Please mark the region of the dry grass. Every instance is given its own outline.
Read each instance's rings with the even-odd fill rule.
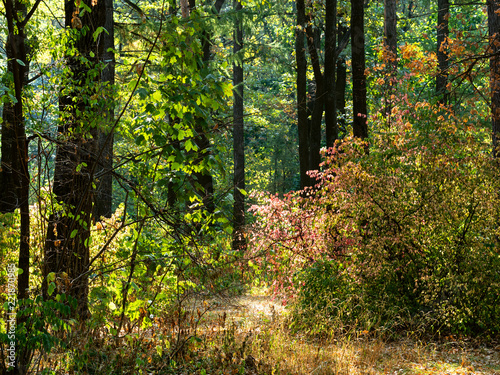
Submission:
[[[192,303],[180,327],[171,321],[158,319],[155,326],[144,330],[138,329],[119,340],[108,334],[96,335],[96,331],[78,332],[70,345],[74,350],[73,355],[61,349],[42,359],[43,365],[31,373],[37,373],[42,368],[51,368],[53,374],[180,374],[186,375],[227,374],[269,375],[290,374],[330,375],[383,374],[500,374],[500,346],[489,346],[449,337],[439,343],[423,342],[410,338],[387,342],[366,332],[358,332],[346,337],[322,339],[291,333],[286,327],[286,312],[278,301],[274,301],[263,295],[252,295],[219,302]],[[208,305],[212,308],[204,310]]]
[[[273,302],[266,296],[245,296],[236,301],[239,307],[228,310],[228,321],[238,328],[235,335],[236,342],[250,335],[251,339],[247,344],[246,353],[256,359],[258,374],[312,374],[316,375],[343,374],[494,374],[500,374],[500,346],[488,347],[456,340],[453,336],[439,342],[427,343],[408,338],[390,342],[371,336],[366,332],[355,333],[349,337],[322,339],[312,339],[303,335],[290,333],[284,326],[283,321],[284,310],[277,300]]]

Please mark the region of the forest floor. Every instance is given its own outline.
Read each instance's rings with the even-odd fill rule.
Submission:
[[[293,334],[284,328],[284,318],[286,311],[280,302],[263,295],[249,295],[240,297],[235,297],[211,311],[212,317],[217,316],[219,320],[223,317],[224,330],[232,332],[230,336],[234,343],[225,346],[226,353],[219,352],[229,366],[227,355],[232,350],[239,353],[240,361],[245,360],[245,374],[311,374],[315,375],[338,374],[500,374],[500,344],[491,342],[487,344],[478,340],[462,339],[452,336],[433,342],[425,342],[409,337],[388,341],[361,333],[347,338],[313,339],[304,335]]]
[[[250,295],[205,301],[198,299],[185,301],[182,316],[174,312],[155,319],[154,325],[145,329],[133,328],[119,339],[99,329],[71,333],[66,341],[71,352],[62,347],[52,351],[50,355],[37,355],[32,365],[32,374],[39,374],[44,367],[47,374],[87,374],[208,375],[315,375],[448,374],[500,374],[500,346],[498,342],[448,336],[439,340],[426,341],[408,336],[389,341],[366,332],[353,332],[349,336],[321,338],[291,332],[287,324],[287,311],[279,300],[274,300],[261,291]]]

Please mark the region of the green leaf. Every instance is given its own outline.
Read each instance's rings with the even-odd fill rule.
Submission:
[[[185,147],[186,151],[196,150],[197,149],[196,145],[194,145],[191,139],[187,139],[185,143]]]
[[[185,132],[181,129],[179,129],[178,136],[178,140],[183,140],[185,137]]]
[[[83,2],[80,2],[80,7],[84,9],[84,11],[89,12],[87,13],[91,13],[91,8]],[[83,16],[83,14],[80,14],[80,16]]]
[[[97,41],[98,36],[104,31],[109,35],[109,32],[101,26],[99,26],[93,34],[93,37],[94,41]]]
[[[53,294],[53,293],[56,288],[56,286],[54,282],[51,282],[48,287],[48,294],[49,296]]]
[[[140,289],[135,282],[132,281],[131,284],[132,287],[137,291],[141,290]]]
[[[153,96],[151,96],[154,101],[156,101],[156,102],[161,100],[162,96],[160,91],[156,91],[151,95]]]
[[[71,232],[70,237],[71,238],[77,237],[76,236],[78,233],[78,231],[79,230],[75,229]]]
[[[19,65],[24,66],[26,66],[24,62],[22,60],[16,59],[16,61]]]

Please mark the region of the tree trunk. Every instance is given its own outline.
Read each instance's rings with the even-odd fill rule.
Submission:
[[[353,91],[353,133],[354,137],[358,137],[364,139],[368,136],[367,119],[366,79],[365,74],[365,47],[364,24],[364,0],[351,0],[351,30],[352,34],[351,39],[352,57]]]
[[[347,82],[347,74],[346,63],[344,57],[337,57],[336,66],[336,81],[335,85],[336,97],[337,119],[338,129],[346,135],[346,101],[345,97]],[[338,25],[338,49],[340,50],[343,41],[345,36],[348,31],[347,27],[341,22],[343,15],[340,15]]]
[[[394,70],[397,68],[397,17],[396,11],[397,9],[397,0],[384,0],[384,47],[387,59]]]
[[[436,93],[439,97],[439,102],[443,104],[448,104],[449,94],[447,87],[448,81],[448,66],[449,64],[447,48],[447,40],[449,33],[448,19],[449,17],[449,0],[438,0],[438,10],[437,33],[437,47],[438,69],[438,74],[436,78]]]
[[[95,40],[93,35],[99,27],[105,27],[105,0],[85,0],[85,4],[92,10],[79,17],[79,8],[71,1],[65,1],[65,26],[72,29],[75,48],[79,56],[67,56],[66,61],[71,74],[71,81],[61,90],[59,102],[61,116],[58,130],[60,137],[56,152],[53,192],[61,208],[50,216],[44,251],[44,282],[43,289],[44,297],[48,299],[48,275],[53,272],[58,279],[59,292],[64,292],[77,300],[78,308],[75,314],[83,321],[90,316],[88,305],[88,276],[90,231],[93,196],[93,175],[95,168],[97,149],[97,121],[93,108],[88,101],[89,97],[96,94],[97,81],[101,78],[93,71],[102,57],[102,32]]]
[[[312,113],[310,125],[309,140],[309,170],[318,170],[321,162],[320,147],[321,149],[321,138],[322,134],[321,129],[323,113],[325,102],[325,97],[324,78],[321,69],[318,51],[316,43],[315,44],[316,35],[310,23],[307,24],[306,33],[308,47],[314,74],[315,83],[314,88],[315,89],[314,94],[311,99],[312,107]]]
[[[29,72],[29,63],[27,55],[25,24],[16,22],[18,15],[26,17],[27,11],[26,4],[18,0],[5,0],[5,12],[8,34],[5,48],[8,74],[13,78],[10,85],[14,90],[15,103],[9,101],[4,104],[2,113],[3,121],[1,132],[1,153],[0,184],[2,188],[0,192],[0,212],[12,212],[21,206],[22,180],[27,170],[24,165],[26,161],[24,155],[26,151],[25,123],[22,98],[24,87],[26,85]]]
[[[384,95],[386,99],[386,103],[384,112],[389,124],[390,122],[390,117],[392,109],[392,98],[395,93],[396,78],[397,70],[397,16],[396,12],[397,6],[397,0],[384,0],[384,58],[386,65],[386,74],[385,91]]]
[[[244,129],[243,72],[243,61],[234,60],[233,67],[233,139],[234,161],[234,177],[233,181],[234,185],[234,223],[233,242],[232,246],[234,250],[243,250],[246,246],[243,229],[245,224],[245,217],[244,196],[240,189],[245,189],[245,165],[244,142]],[[236,16],[234,28],[234,45],[233,50],[235,55],[239,53],[243,47],[243,35],[241,14],[242,6],[240,1],[234,0],[233,5]]]
[[[335,52],[336,48],[336,24],[337,0],[326,0],[325,31],[325,66],[324,70],[325,76],[325,91],[326,95],[325,112],[326,144],[327,147],[332,147],[335,141],[338,137],[337,114],[336,103],[335,75],[336,61],[337,57]]]
[[[95,204],[94,208],[95,212],[95,216],[97,220],[101,217],[111,217],[112,213],[112,189],[113,149],[113,144],[114,136],[111,128],[114,124],[114,94],[115,74],[114,35],[114,16],[113,0],[104,0],[105,4],[105,22],[104,27],[108,33],[102,32],[103,42],[102,62],[106,65],[101,74],[101,78],[106,99],[106,109],[103,115],[103,123],[98,130],[98,154],[99,158],[96,170],[96,185]]]
[[[296,56],[297,74],[296,78],[297,82],[297,105],[299,149],[300,179],[301,189],[311,185],[311,180],[307,174],[309,167],[309,128],[307,112],[307,63],[305,51],[305,43],[304,43],[306,19],[305,12],[305,5],[304,0],[296,0],[297,16],[297,22],[295,48]]]
[[[209,213],[213,213],[215,210],[214,195],[214,183],[212,175],[209,170],[204,170],[200,172],[195,172],[195,179],[202,189],[197,189],[203,200],[203,206]],[[210,149],[211,145],[207,133],[208,130],[202,125],[203,121],[196,120],[195,131],[196,135],[195,142],[198,147],[198,152],[199,156],[197,160],[198,163],[202,163],[210,154]],[[201,70],[203,66],[208,64],[211,58],[210,51],[210,37],[206,32],[202,32],[202,47],[203,53],[202,62],[199,66]],[[181,9],[185,3],[188,5],[189,11],[182,13],[183,17],[195,8],[196,4],[195,0],[189,0],[188,4],[183,0],[181,3]],[[216,0],[214,4],[214,11],[218,14],[224,3],[224,0]]]
[[[29,72],[29,63],[27,55],[26,36],[24,31],[27,12],[26,4],[17,0],[5,0],[5,10],[7,18],[7,28],[9,33],[6,48],[8,63],[8,71],[13,75],[14,93],[17,102],[14,104],[9,102],[4,105],[3,114],[3,127],[6,131],[2,133],[2,158],[7,158],[6,164],[2,159],[2,173],[6,171],[1,194],[7,192],[10,186],[13,190],[9,192],[8,197],[15,197],[15,201],[7,205],[8,211],[12,212],[15,208],[20,207],[21,225],[21,233],[19,259],[19,266],[24,272],[18,276],[18,299],[28,298],[27,291],[29,287],[29,238],[30,234],[29,215],[29,180],[27,138],[26,140],[23,101],[23,91],[26,84]],[[19,15],[23,15],[25,19],[21,22],[14,22]],[[4,154],[4,142],[6,151]]]
[[[27,83],[29,71],[28,48],[26,42],[25,28],[29,19],[26,4],[18,0],[6,0],[4,3],[8,34],[6,46],[7,62],[7,69],[13,79],[14,95],[17,103],[6,102],[3,111],[2,142],[2,171],[0,175],[1,190],[0,195],[0,212],[13,212],[16,208],[20,207],[20,233],[18,267],[22,271],[17,280],[17,296],[18,300],[29,298],[30,266],[30,225],[29,202],[29,183],[30,179],[28,165],[28,141],[26,137],[23,101],[23,90]],[[31,353],[29,347],[19,348],[15,361],[14,374],[22,374],[26,373]],[[17,325],[20,326],[26,321],[26,317],[17,317]],[[36,4],[29,13],[32,15],[38,4]],[[23,17],[22,21],[17,20],[19,16]]]
[[[500,0],[487,0],[488,14],[488,25],[490,41],[490,49],[489,51],[491,55],[490,62],[490,82],[491,100],[492,122],[493,155],[496,158],[500,156],[500,82],[500,14]]]
[[[347,72],[346,63],[344,58],[340,58],[337,60],[336,89],[336,105],[338,112],[337,119],[338,117],[338,125],[339,131],[342,131],[345,135],[346,131],[346,101],[345,97],[347,82]]]

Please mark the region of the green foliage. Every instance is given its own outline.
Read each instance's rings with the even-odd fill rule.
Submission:
[[[47,356],[55,347],[65,347],[63,336],[72,330],[76,322],[71,319],[71,309],[76,309],[76,301],[70,297],[63,294],[58,294],[54,299],[44,301],[40,295],[34,299],[29,299],[18,301],[17,310],[17,322],[15,329],[16,355],[18,359],[21,357],[29,359],[24,362],[29,367],[33,353],[37,352]],[[12,338],[9,332],[0,332],[0,343],[4,351],[10,344]]]

